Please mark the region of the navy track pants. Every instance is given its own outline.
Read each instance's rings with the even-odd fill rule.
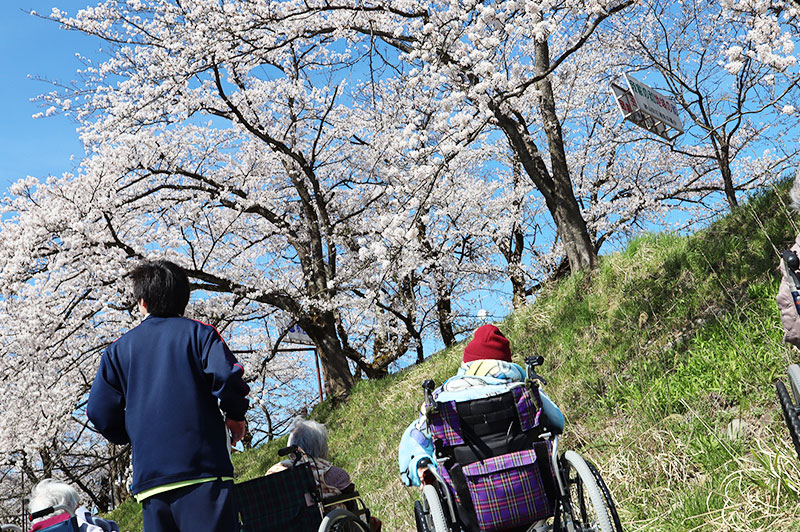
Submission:
[[[233,481],[218,480],[192,485],[151,496],[143,501],[143,532],[239,532],[238,511],[233,488]]]

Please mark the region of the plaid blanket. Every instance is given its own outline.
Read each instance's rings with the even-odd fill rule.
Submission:
[[[554,507],[545,490],[535,449],[527,449],[490,458],[464,465],[462,469],[480,530],[489,532],[531,523],[550,516]],[[433,438],[439,440],[443,448],[465,444],[465,439],[456,401],[437,402],[437,410],[430,415],[428,427]],[[542,412],[538,388],[528,389],[523,385],[511,387],[506,393],[511,394],[521,428],[525,432],[540,425]],[[456,498],[461,503],[460,497],[449,472],[444,468],[439,468],[440,473]],[[534,444],[547,446],[546,441]],[[544,469],[549,471],[549,465]]]

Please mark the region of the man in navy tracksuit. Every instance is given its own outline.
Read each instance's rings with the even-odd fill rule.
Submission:
[[[214,327],[181,316],[189,300],[190,288],[186,272],[166,260],[139,265],[131,273],[135,299],[146,318],[105,350],[88,400],[87,414],[97,430],[111,442],[119,444],[132,443],[133,495],[143,503],[144,532],[238,532],[238,511],[233,494],[233,468],[230,458],[230,443],[235,444],[244,434],[249,389],[242,379],[243,370]]]

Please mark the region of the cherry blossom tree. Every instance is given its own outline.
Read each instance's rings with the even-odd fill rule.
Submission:
[[[552,88],[552,78],[566,59],[589,43],[598,27],[608,18],[623,11],[634,2],[624,1],[510,2],[485,4],[477,1],[464,3],[406,2],[400,5],[391,2],[363,5],[357,2],[332,5],[327,2],[307,2],[295,5],[282,17],[301,19],[305,22],[304,34],[351,30],[366,36],[372,45],[378,39],[400,53],[400,60],[414,67],[409,73],[409,83],[438,87],[442,94],[441,105],[452,108],[457,117],[470,116],[469,128],[494,127],[505,136],[529,178],[541,194],[552,217],[571,269],[591,268],[595,265],[596,253],[575,195],[567,162],[561,127],[556,111],[557,97]],[[531,130],[531,124],[542,122],[542,140],[537,140]],[[547,152],[540,152],[541,141],[547,144]]]
[[[286,312],[313,338],[320,351],[328,394],[342,395],[354,384],[347,357],[369,372],[374,369],[350,347],[340,312],[352,282],[367,265],[356,254],[346,255],[359,235],[372,233],[368,213],[374,213],[376,203],[385,201],[387,183],[376,175],[372,156],[356,141],[361,123],[347,120],[350,110],[340,102],[347,97],[347,81],[329,73],[348,66],[350,53],[333,53],[327,42],[284,41],[257,6],[201,3],[185,8],[178,3],[155,2],[152,6],[107,4],[61,22],[112,43],[123,43],[100,68],[87,68],[89,96],[77,112],[80,119],[92,119],[84,130],[84,140],[93,152],[92,162],[84,165],[86,173],[100,171],[108,180],[102,185],[116,188],[128,215],[110,209],[103,215],[113,243],[129,257],[142,257],[154,251],[180,250],[188,271],[206,292],[228,294],[245,303],[265,305]],[[156,205],[175,205],[161,209],[163,239],[151,231],[135,240],[128,224],[138,225],[136,207],[146,217]],[[207,39],[209,33],[228,36],[210,50]],[[53,97],[61,108],[72,105],[72,100]],[[199,218],[206,219],[202,234],[195,228]],[[115,85],[108,85],[111,75],[124,79]],[[348,164],[364,157],[366,164]],[[213,119],[202,124],[201,116]],[[217,254],[224,244],[227,253]]]
[[[79,121],[87,154],[76,173],[44,180],[24,179],[9,190],[0,227],[0,314],[3,318],[0,409],[0,453],[26,457],[31,481],[48,474],[67,475],[77,462],[50,459],[97,449],[92,468],[75,477],[103,508],[108,479],[124,486],[124,478],[102,468],[125,458],[101,446],[81,410],[103,348],[138,321],[125,276],[134,263],[150,257],[164,257],[182,265],[189,273],[195,295],[187,314],[217,326],[249,370],[256,400],[254,442],[278,432],[284,421],[275,418],[275,409],[298,410],[309,395],[306,367],[276,353],[267,323],[278,312],[288,315],[308,333],[319,350],[328,396],[342,396],[354,382],[353,368],[374,377],[405,352],[404,338],[413,332],[419,340],[431,321],[413,318],[437,314],[445,327],[453,324],[452,295],[458,291],[447,275],[465,265],[449,257],[475,258],[457,250],[456,240],[435,234],[465,210],[456,191],[435,186],[454,168],[473,169],[473,149],[455,149],[479,134],[472,130],[448,132],[450,113],[437,111],[430,93],[405,102],[398,82],[366,88],[348,75],[366,60],[357,46],[341,49],[338,36],[286,37],[297,29],[270,15],[270,7],[257,4],[107,2],[71,17],[56,11],[53,17],[69,28],[94,35],[109,43],[109,56],[99,63],[86,59],[82,87],[45,94],[46,114],[69,113]],[[399,112],[428,122],[423,132],[391,118]],[[385,314],[412,319],[395,327]],[[390,350],[375,339],[391,337],[396,330]],[[481,274],[468,266],[458,279]],[[474,213],[480,195],[469,196]],[[31,416],[29,405],[41,405]],[[460,330],[446,332],[451,340]]]
[[[250,371],[259,408],[249,415],[269,414],[268,433],[280,427],[273,408],[291,412],[305,396],[277,397],[278,391],[295,390],[286,383],[305,380],[304,366],[290,363],[285,354],[270,361],[272,342],[265,324],[279,310],[290,314],[318,343],[329,394],[341,394],[354,382],[344,350],[339,308],[348,304],[346,291],[370,264],[355,253],[346,264],[337,254],[362,234],[372,234],[371,221],[357,215],[382,199],[387,184],[346,162],[356,156],[368,166],[369,155],[349,138],[357,131],[328,128],[350,111],[339,104],[346,82],[321,74],[319,80],[302,70],[324,55],[292,42],[275,50],[263,42],[260,55],[247,50],[252,44],[242,37],[238,51],[221,41],[216,49],[208,48],[208,31],[227,36],[252,15],[228,18],[217,3],[216,19],[200,8],[184,12],[180,5],[120,6],[108,3],[71,18],[55,13],[67,26],[106,38],[112,53],[102,64],[87,62],[82,89],[45,95],[52,109],[73,114],[81,123],[87,155],[76,175],[18,182],[6,197],[0,236],[0,312],[4,320],[0,366],[0,454],[18,458],[10,467],[33,481],[52,474],[69,476],[104,509],[104,481],[125,485],[125,479],[102,469],[116,453],[101,445],[81,411],[103,347],[138,322],[124,275],[136,261],[163,256],[187,268],[196,296],[187,314],[217,326]],[[82,457],[92,468],[80,470],[69,456]]]

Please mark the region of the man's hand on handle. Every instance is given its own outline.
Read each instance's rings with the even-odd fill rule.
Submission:
[[[245,421],[237,421],[227,418],[226,419],[225,424],[231,435],[231,445],[235,446],[244,436],[246,428],[246,424]]]

